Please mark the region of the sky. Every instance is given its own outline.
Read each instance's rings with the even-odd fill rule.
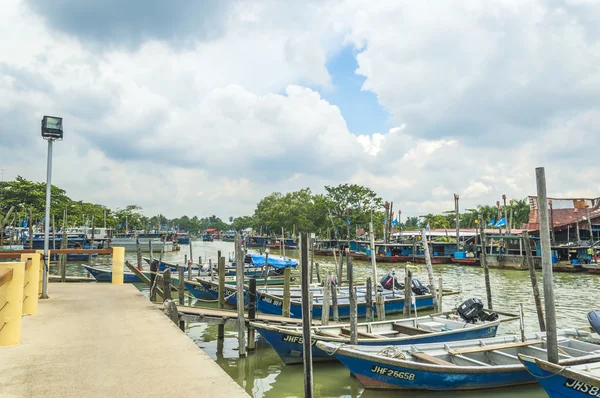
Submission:
[[[52,182],[74,199],[104,204],[114,209],[138,203],[146,214],[234,217],[253,213],[257,201],[272,192],[288,192],[307,187],[320,194],[324,186],[353,183],[369,186],[406,216],[453,210],[453,193],[461,195],[461,209],[497,202],[503,194],[518,199],[535,194],[535,167],[545,166],[550,197],[600,196],[598,149],[600,117],[600,5],[596,0],[470,0],[442,1],[357,0],[285,2],[274,0],[215,1],[157,0],[0,0],[0,165],[4,181],[18,176],[45,182],[47,145],[40,135],[40,121],[45,114],[64,117],[64,140],[54,145]]]

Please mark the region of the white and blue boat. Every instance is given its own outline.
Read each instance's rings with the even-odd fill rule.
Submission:
[[[361,345],[382,347],[393,345],[402,345],[424,343],[432,343],[492,337],[496,335],[500,320],[470,323],[453,314],[442,314],[397,320],[381,321],[357,324],[357,343]],[[286,365],[303,363],[303,331],[301,327],[284,327],[257,322],[250,323],[274,349]],[[317,342],[350,343],[350,324],[337,324],[329,326],[315,326],[311,329],[312,351],[313,361],[332,361],[336,359],[314,344]]]
[[[439,390],[464,390],[493,388],[526,384],[535,382],[535,378],[519,360],[518,355],[522,354],[540,359],[547,357],[545,333],[526,334],[524,341],[517,334],[486,339],[400,346],[354,346],[316,341],[317,347],[330,353],[346,366],[365,388],[374,389]],[[579,340],[577,338],[591,338],[591,333],[580,330],[558,330],[559,357],[563,366],[587,360],[591,355],[596,356],[600,353],[600,346]]]
[[[528,370],[537,380],[544,389],[550,398],[573,398],[596,397],[600,396],[600,355],[595,355],[582,359],[589,363],[567,366],[551,363],[543,359],[523,355],[519,355],[520,360]]]

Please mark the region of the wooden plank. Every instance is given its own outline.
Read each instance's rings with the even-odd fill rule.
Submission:
[[[231,310],[207,308],[186,306],[178,305],[178,311],[183,314],[216,318],[220,318],[230,320],[237,320],[237,311],[231,311]],[[301,325],[302,323],[302,319],[290,318],[274,315],[264,314],[257,314],[256,320],[261,322],[270,323]],[[312,322],[316,324],[320,324],[320,322],[314,321]]]
[[[427,362],[434,364],[445,366],[458,366],[453,363],[438,358],[422,352],[414,352],[410,354],[414,357],[421,360]]]
[[[318,330],[314,333],[317,335],[328,337],[339,338],[346,338],[347,336],[340,334],[333,333],[325,331],[319,330]]]
[[[140,278],[140,280],[150,286],[151,286],[151,282],[149,278],[148,278],[140,271],[135,267],[128,262],[130,261],[126,261],[125,264],[134,274]],[[157,285],[155,288],[159,296],[164,298],[164,294],[162,289]]]
[[[433,332],[426,330],[417,328],[412,326],[400,324],[398,323],[393,323],[392,326],[395,331],[408,335],[415,335],[428,334]]]
[[[1,273],[0,274],[0,287],[12,280],[13,276],[13,269],[11,268]]]
[[[368,338],[375,339],[380,339],[387,338],[383,336],[370,333],[364,332],[357,330],[357,333],[358,337]],[[341,328],[342,332],[348,335],[352,334],[351,333],[351,330],[348,328]]]
[[[447,351],[453,355],[458,355],[472,353],[484,352],[488,351],[499,350],[509,348],[522,347],[536,344],[540,344],[543,342],[540,340],[536,340],[532,341],[520,342],[501,344],[479,347],[469,348],[453,350]]]

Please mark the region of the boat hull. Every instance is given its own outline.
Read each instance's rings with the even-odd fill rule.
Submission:
[[[112,282],[112,270],[108,269],[101,269],[93,267],[85,266],[84,267],[92,276],[98,282]],[[128,272],[124,272],[123,283],[140,283],[142,282],[136,274]]]
[[[282,315],[283,301],[282,297],[267,295],[257,292],[257,307],[260,312],[267,314]],[[385,313],[388,314],[403,312],[404,308],[404,297],[390,299],[385,301]],[[430,295],[416,296],[416,306],[418,310],[433,308],[433,297]],[[290,318],[302,318],[301,302],[292,300],[290,304]],[[340,304],[338,307],[338,314],[340,318],[350,318],[350,306],[347,304]],[[357,316],[362,317],[366,316],[367,306],[366,302],[359,302],[357,305]],[[322,316],[322,306],[313,304],[312,317],[319,320]],[[333,309],[331,305],[330,310],[330,318],[333,318]],[[373,306],[374,315],[377,313],[375,303]],[[414,309],[415,305],[411,303],[411,308]]]
[[[361,340],[360,345],[379,346],[402,345],[428,343],[475,339],[489,337],[495,337],[499,325],[495,325],[484,325],[480,328],[472,328],[464,329],[450,333],[437,333],[433,335],[420,335],[396,341],[388,339]],[[261,335],[274,349],[286,365],[298,364],[303,363],[303,340],[299,333],[294,333],[262,328],[255,325],[255,328]],[[335,361],[335,357],[327,353],[318,347],[312,342],[312,355],[313,361]],[[328,341],[327,337],[317,336],[313,336],[314,341]]]
[[[504,370],[491,372],[486,372],[486,369],[475,369],[469,373],[452,371],[452,367],[439,366],[437,371],[431,371],[431,367],[424,371],[417,362],[412,366],[403,366],[393,365],[382,360],[375,360],[346,356],[333,353],[335,357],[343,363],[365,388],[372,389],[390,389],[409,390],[414,389],[443,391],[448,390],[462,390],[494,388],[532,383],[536,380],[529,372],[522,367],[510,367]]]
[[[546,392],[550,398],[572,398],[595,397],[600,396],[600,388],[568,377],[563,375],[559,372],[551,372],[542,368],[533,360],[526,360],[520,359],[531,374],[534,375],[539,383]]]
[[[475,258],[465,258],[459,259],[455,258],[451,258],[451,262],[454,263],[463,265],[478,266],[480,265],[480,263],[479,259]]]

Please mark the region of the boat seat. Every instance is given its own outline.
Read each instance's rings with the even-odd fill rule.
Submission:
[[[360,337],[376,339],[382,339],[387,337],[375,334],[359,331],[357,331],[357,336]],[[341,330],[343,334],[349,335],[352,331],[348,328],[342,328]]]
[[[451,362],[438,358],[422,352],[412,352],[411,354],[413,357],[423,361],[426,362],[439,365],[446,366],[457,366],[457,365]]]
[[[509,348],[529,346],[536,344],[540,344],[543,342],[539,340],[532,340],[534,341],[520,342],[484,346],[452,350],[448,351],[451,355],[457,355],[482,352],[496,350]]]
[[[395,331],[408,335],[418,335],[432,333],[432,331],[421,329],[415,327],[402,324],[398,323],[394,323],[393,322],[392,327]]]
[[[319,330],[315,332],[315,334],[326,337],[343,338],[345,338],[348,337],[341,334],[338,334]]]
[[[560,346],[558,348],[558,355],[564,357],[569,358],[573,357],[562,350]],[[547,351],[548,350],[537,347],[528,347],[526,348],[531,349],[535,351],[540,352],[546,353]]]
[[[472,358],[467,357],[462,355],[453,355],[454,357],[462,359],[466,361],[480,366],[484,366],[488,367],[491,366],[490,364],[479,361]]]

